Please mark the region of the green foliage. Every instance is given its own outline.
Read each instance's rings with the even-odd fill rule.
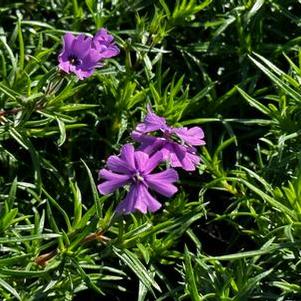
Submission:
[[[301,292],[300,273],[301,193],[301,91],[301,56],[299,31],[298,2],[291,0],[204,0],[150,1],[92,0],[14,1],[2,0],[0,7],[0,300],[79,300],[86,297],[90,300],[222,300],[226,301],[257,300],[299,300]],[[101,196],[97,190],[97,172],[110,154],[117,154],[121,145],[129,141],[131,131],[145,114],[146,104],[151,104],[157,114],[165,117],[172,126],[201,125],[205,133],[206,146],[200,148],[202,162],[196,172],[181,174],[178,194],[171,199],[162,198],[163,209],[155,214],[118,216],[114,211],[124,194]],[[114,36],[121,50],[120,56],[110,60],[91,77],[83,81],[58,73],[57,60],[64,32],[93,34],[104,25]]]

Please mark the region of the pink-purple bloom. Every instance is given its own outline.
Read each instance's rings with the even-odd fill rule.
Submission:
[[[136,129],[132,133],[132,138],[136,141],[141,143],[139,150],[143,151],[150,155],[159,151],[163,154],[163,159],[169,161],[172,167],[180,167],[187,171],[193,171],[200,162],[200,157],[197,155],[195,146],[200,146],[205,144],[203,130],[199,127],[194,127],[190,128],[184,127],[175,128],[168,125],[166,122],[165,118],[157,116],[149,106],[148,108],[148,112],[143,122],[137,125]],[[157,136],[150,135],[150,133],[155,133]]]
[[[74,73],[79,79],[83,79],[92,75],[101,57],[100,53],[97,52],[97,50],[91,48],[91,43],[92,39],[82,34],[77,37],[74,36],[70,33],[66,33],[64,36],[64,42],[63,49],[59,57],[59,69],[67,73]]]
[[[101,62],[105,59],[115,56],[119,54],[119,48],[115,45],[114,40],[112,36],[108,34],[106,29],[102,28],[97,33],[93,38],[87,36],[83,34],[81,34],[77,37],[70,33],[66,33],[63,38],[63,48],[58,58],[59,62],[59,69],[64,72],[68,74],[73,73],[81,80],[88,77],[92,75],[95,69],[102,66]]]
[[[93,38],[92,43],[93,48],[97,50],[101,55],[103,60],[104,59],[105,59],[113,57],[118,55],[120,51],[118,47],[115,44],[113,36],[108,34],[107,30],[105,28],[101,28],[96,34]]]
[[[155,168],[162,162],[163,156],[161,152],[158,152],[150,156],[144,152],[135,150],[132,144],[127,144],[122,147],[120,156],[110,156],[107,161],[107,169],[102,169],[98,172],[100,177],[106,181],[98,185],[99,192],[104,195],[112,193],[117,189],[126,185],[129,185],[129,191],[123,201],[117,206],[116,211],[119,213],[123,213],[127,214],[137,210],[143,213],[157,211],[162,205],[152,196],[148,190],[150,189],[166,197],[170,197],[177,192],[177,187],[172,184],[178,180],[178,174],[174,169],[170,168],[157,173],[152,173]]]

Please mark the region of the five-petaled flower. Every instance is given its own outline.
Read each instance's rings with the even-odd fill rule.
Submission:
[[[87,36],[82,34],[76,37],[70,33],[66,33],[63,38],[63,48],[58,58],[59,62],[59,69],[64,72],[68,74],[73,73],[81,80],[88,77],[92,75],[95,69],[102,66],[101,62],[105,59],[115,56],[119,54],[119,48],[115,45],[114,40],[112,36],[108,34],[106,29],[102,28],[97,33],[93,38]]]
[[[107,163],[107,169],[100,169],[99,174],[100,178],[104,179],[105,181],[97,186],[100,193],[105,195],[113,192],[117,189],[126,185],[130,185],[129,190],[124,200],[116,207],[117,213],[123,213],[127,214],[138,210],[144,214],[148,211],[153,212],[157,211],[162,205],[149,193],[148,189],[151,189],[164,196],[170,197],[177,192],[177,188],[172,184],[178,180],[178,174],[174,169],[170,168],[157,173],[152,173],[155,168],[159,165],[163,158],[161,152],[158,152],[150,156],[144,152],[135,150],[132,144],[127,144],[122,147],[120,156],[109,156]]]
[[[193,146],[200,146],[205,144],[203,130],[199,127],[193,127],[189,129],[186,127],[181,127],[177,128],[167,125],[165,118],[157,116],[149,106],[148,108],[148,112],[143,122],[137,125],[136,129],[132,133],[132,138],[136,141],[141,143],[139,150],[143,151],[150,155],[159,151],[163,154],[163,159],[169,161],[172,167],[180,167],[187,171],[193,171],[200,162],[200,158],[196,153],[196,148]],[[158,135],[156,137],[149,134],[154,132]]]

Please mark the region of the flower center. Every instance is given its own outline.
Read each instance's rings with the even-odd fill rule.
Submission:
[[[74,55],[70,55],[68,58],[68,62],[69,61],[71,65],[78,66],[81,62],[81,60]]]
[[[133,181],[136,182],[140,182],[144,181],[144,179],[142,175],[138,172],[136,172],[132,177]]]

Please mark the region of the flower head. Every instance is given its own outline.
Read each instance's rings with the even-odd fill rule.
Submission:
[[[193,127],[189,129],[186,127],[175,128],[167,125],[165,118],[157,116],[149,106],[148,111],[143,123],[138,124],[136,128],[132,133],[132,138],[136,141],[141,143],[140,150],[141,150],[151,155],[155,152],[161,151],[164,160],[169,160],[172,167],[180,167],[188,171],[193,171],[200,161],[200,157],[196,154],[196,150],[195,146],[205,145],[203,130],[199,127]],[[156,137],[149,134],[154,132],[158,133]]]
[[[70,33],[66,33],[63,38],[63,48],[58,58],[59,64],[59,69],[64,72],[68,74],[73,73],[81,80],[88,77],[92,75],[95,69],[102,66],[101,62],[105,59],[115,56],[119,54],[119,48],[115,45],[114,40],[112,36],[108,34],[106,29],[102,28],[96,34],[93,38],[87,36],[82,34],[76,37]]]
[[[151,156],[141,151],[135,151],[132,144],[127,144],[122,147],[120,156],[110,156],[107,162],[107,169],[101,169],[99,173],[100,178],[104,179],[105,181],[97,186],[100,193],[105,195],[113,192],[117,189],[126,185],[130,185],[129,191],[124,200],[117,206],[116,211],[119,213],[123,213],[127,214],[138,210],[144,214],[148,211],[153,212],[157,211],[162,205],[149,193],[148,189],[151,189],[164,196],[170,197],[177,192],[177,188],[172,184],[178,180],[178,175],[176,171],[170,168],[161,172],[155,173],[151,172],[159,165],[162,160],[162,153],[160,152],[156,153]]]
[[[104,59],[113,57],[119,54],[120,50],[119,49],[115,44],[113,36],[108,34],[107,30],[105,28],[101,28],[96,34],[92,40],[92,44],[93,48],[97,50],[101,55],[101,59]]]
[[[92,75],[96,67],[99,66],[99,61],[101,57],[100,53],[91,47],[92,39],[82,34],[76,37],[70,33],[66,33],[63,38],[64,43],[62,51],[59,56],[59,69],[67,73],[74,73],[79,79],[83,79]]]

